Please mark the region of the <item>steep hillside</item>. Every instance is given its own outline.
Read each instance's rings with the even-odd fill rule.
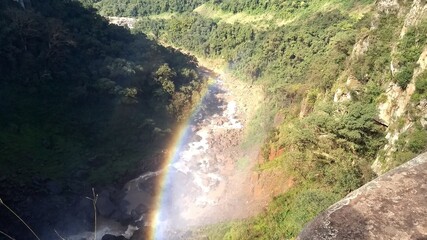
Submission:
[[[419,1],[360,1],[356,3],[348,1],[210,1],[199,6],[194,11],[161,17],[155,16],[142,18],[135,28],[150,35],[155,39],[184,49],[204,58],[214,59],[224,63],[235,76],[263,86],[269,99],[260,114],[263,118],[254,120],[254,128],[246,135],[262,137],[259,130],[269,132],[263,148],[263,156],[258,171],[281,168],[283,172],[296,180],[294,188],[276,199],[264,215],[235,227],[221,228],[236,238],[253,238],[261,235],[268,239],[284,236],[291,237],[298,233],[304,223],[331,203],[370,180],[375,174],[384,172],[408,160],[426,149],[427,138],[425,114],[425,61],[427,25],[425,2]],[[314,200],[317,206],[312,206]]]
[[[424,1],[320,1],[211,1],[200,6],[191,12],[170,15],[166,17],[148,16],[141,19],[136,25],[137,30],[149,34],[152,38],[184,49],[204,58],[213,59],[225,65],[229,73],[263,87],[268,98],[257,119],[253,119],[253,129],[247,133],[248,137],[263,137],[262,132],[268,132],[257,171],[267,171],[278,168],[295,181],[294,187],[272,203],[265,214],[252,220],[212,228],[215,238],[230,236],[235,239],[295,237],[305,223],[326,207],[379,174],[403,163],[426,149],[427,139],[425,112],[425,64],[427,36],[427,15]]]
[[[80,0],[83,5],[95,7],[101,14],[109,16],[122,16],[129,17],[144,16],[163,13],[192,11],[194,9],[198,6],[208,1],[209,0],[126,0],[122,1],[110,0]]]
[[[262,173],[279,170],[292,181],[293,185],[288,191],[276,197],[263,214],[247,220],[216,225],[194,230],[192,236],[197,239],[207,235],[213,239],[279,239],[296,237],[306,222],[333,203],[369,181],[375,176],[403,163],[425,150],[427,145],[427,99],[427,75],[426,69],[427,45],[427,2],[419,0],[337,1],[333,0],[281,1],[254,0],[250,1],[213,0],[209,1],[124,1],[120,3],[106,0],[86,1],[84,5],[98,7],[100,14],[130,17],[139,16],[139,21],[134,25],[133,33],[145,33],[153,40],[190,52],[199,57],[223,66],[224,72],[263,89],[266,98],[245,133],[247,147],[261,138],[264,142],[259,158],[259,163],[253,172]],[[163,87],[168,90],[168,82]]]
[[[73,1],[35,0],[23,7],[14,1],[0,1],[0,70],[1,74],[0,89],[0,198],[22,216],[46,239],[54,239],[54,229],[92,228],[91,209],[84,216],[70,215],[81,204],[81,199],[92,194],[91,188],[122,183],[144,171],[156,169],[169,135],[178,120],[189,111],[205,87],[205,82],[199,74],[195,59],[174,50],[165,48],[148,39],[142,34],[133,35],[126,29],[109,24],[107,20]],[[0,229],[19,239],[30,239],[17,220],[1,206],[0,211]],[[68,217],[75,218],[76,225],[64,226]]]

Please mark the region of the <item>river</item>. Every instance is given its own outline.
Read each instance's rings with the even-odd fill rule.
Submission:
[[[156,239],[170,239],[171,235],[179,232],[183,232],[190,227],[203,225],[237,217],[245,217],[246,211],[241,207],[244,187],[238,186],[249,180],[247,172],[249,165],[249,157],[243,155],[239,144],[242,137],[243,128],[242,115],[237,103],[225,86],[222,77],[217,77],[209,87],[207,92],[200,104],[184,127],[182,136],[176,141],[174,159],[160,171],[144,173],[126,184],[121,191],[101,193],[98,202],[100,215],[97,226],[97,238],[101,239],[102,235],[109,234],[117,236],[121,235],[130,238],[134,230],[141,229],[146,230],[156,226]],[[129,215],[132,219],[130,226],[123,226],[123,220],[114,212],[104,208],[120,209],[122,215]],[[93,238],[93,232],[86,232],[71,236],[66,236],[69,240],[87,238]],[[155,186],[162,182],[166,182],[161,186],[161,197],[155,202],[156,191]],[[156,223],[148,217],[157,211],[159,216]],[[113,202],[118,203],[116,207]]]
[[[163,160],[167,164],[160,171],[143,173],[137,178],[130,181],[120,190],[103,190],[97,203],[99,215],[97,226],[97,240],[106,234],[117,236],[123,236],[128,239],[145,239],[147,232],[153,232],[150,238],[161,239],[185,239],[188,229],[229,220],[247,218],[260,212],[275,195],[284,191],[291,183],[284,181],[282,174],[272,172],[262,173],[253,171],[259,160],[259,144],[243,150],[241,145],[248,122],[256,113],[257,108],[261,106],[264,96],[261,89],[235,79],[230,79],[224,75],[218,76],[208,69],[200,68],[202,73],[214,78],[200,104],[193,113],[174,144],[168,151],[175,151],[164,156],[171,155]],[[111,23],[132,28],[135,22],[133,18],[110,18]],[[69,240],[94,239],[94,232],[90,231],[67,237]]]

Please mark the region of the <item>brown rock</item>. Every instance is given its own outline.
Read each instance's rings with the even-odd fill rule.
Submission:
[[[303,240],[308,239],[312,240],[321,239],[398,239],[427,239],[427,153],[424,153],[405,164],[383,175],[363,186],[332,206],[305,226],[297,239]]]

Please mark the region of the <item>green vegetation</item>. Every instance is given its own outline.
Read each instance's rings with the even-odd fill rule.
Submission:
[[[427,21],[409,28],[403,39],[399,38],[404,20],[397,12],[376,12],[373,1],[346,1],[324,0],[295,1],[261,0],[167,0],[80,0],[87,7],[96,7],[102,15],[141,16],[131,34],[122,28],[111,26],[101,17],[93,17],[93,10],[84,10],[73,1],[34,1],[34,10],[24,11],[15,8],[2,11],[0,17],[0,53],[3,57],[0,69],[3,74],[0,91],[1,165],[0,173],[8,176],[40,174],[55,179],[68,179],[83,171],[90,183],[103,183],[120,178],[140,157],[153,155],[157,145],[164,141],[173,123],[183,117],[200,95],[205,83],[197,73],[195,59],[168,48],[161,47],[145,37],[181,48],[202,57],[223,62],[234,76],[262,87],[266,96],[263,106],[248,125],[245,148],[265,139],[262,149],[265,162],[257,167],[258,172],[275,167],[291,178],[295,184],[289,191],[274,199],[264,213],[251,219],[215,225],[196,231],[194,237],[207,234],[209,239],[293,239],[307,222],[331,204],[375,177],[370,166],[385,144],[385,130],[400,130],[408,121],[414,126],[400,136],[389,165],[396,167],[427,148],[427,132],[416,116],[410,119],[402,117],[389,127],[377,120],[378,104],[385,101],[384,91],[392,80],[404,90],[411,81],[417,66],[416,62],[427,43]],[[414,107],[427,98],[427,75],[425,71],[415,78],[416,91],[412,98]],[[284,153],[267,162],[271,149],[279,149]],[[247,168],[247,159],[243,158],[236,161],[239,169]],[[275,116],[281,115],[283,120],[273,126]],[[401,4],[402,12],[408,11],[409,3]],[[149,163],[143,162],[141,167],[150,168]],[[235,19],[243,15],[247,19]]]
[[[409,131],[405,132],[404,134],[400,135],[399,139],[396,145],[398,149],[394,154],[394,160],[392,167],[398,166],[403,163],[419,154],[427,150],[427,129],[423,128],[420,124],[416,124],[414,128]]]
[[[226,11],[230,11],[234,13],[245,11],[252,11],[257,10],[261,11],[270,9],[279,10],[286,9],[291,12],[295,9],[307,7],[309,3],[304,1],[276,1],[260,1],[256,0],[248,1],[239,0],[241,1],[221,0],[212,0],[212,4],[217,4],[222,10]]]
[[[201,234],[207,233],[213,239],[279,239],[295,237],[305,223],[332,203],[372,179],[375,175],[371,169],[371,164],[385,143],[385,127],[376,121],[378,104],[384,101],[384,90],[390,81],[395,81],[404,89],[412,77],[416,61],[425,45],[424,23],[410,29],[397,46],[398,57],[391,55],[398,39],[403,21],[396,13],[380,13],[378,18],[369,6],[373,1],[354,2],[314,1],[229,1],[213,0],[191,13],[177,14],[168,19],[143,18],[136,24],[136,32],[144,32],[156,39],[187,50],[205,58],[224,60],[231,73],[254,84],[262,85],[268,98],[260,113],[249,125],[248,143],[254,142],[253,138],[263,137],[260,126],[270,132],[263,146],[263,155],[267,160],[271,149],[281,149],[284,153],[272,161],[260,165],[257,169],[261,171],[272,168],[281,168],[284,174],[292,176],[296,185],[288,192],[276,199],[264,214],[249,220],[217,225],[203,230]],[[400,148],[391,159],[393,167],[404,162],[426,148],[425,131],[421,126],[401,138]],[[332,97],[339,86],[352,100],[333,102]],[[416,99],[424,99],[424,73],[418,77]],[[285,116],[283,123],[272,129],[271,124],[275,113]],[[271,25],[265,27],[260,23],[251,24],[253,19],[271,13],[274,17],[261,20]],[[398,74],[393,77],[390,66],[393,58],[398,65]],[[252,20],[230,20],[241,13]],[[279,16],[290,21],[278,25]],[[313,199],[317,199],[321,204],[312,207]],[[322,189],[321,194],[313,189]],[[292,17],[299,19],[293,22]]]
[[[108,16],[125,16],[129,17],[153,15],[168,12],[184,12],[191,11],[201,4],[209,0],[123,0],[119,1],[113,0],[79,0],[86,6],[92,6],[98,9],[101,14]]]
[[[412,97],[412,98],[414,102],[418,102],[423,99],[427,99],[427,71],[425,71],[422,73],[417,77],[415,82],[416,90],[415,94]]]
[[[348,1],[324,0],[308,1],[269,1],[265,0],[243,1],[227,1],[229,0],[220,1],[213,0],[196,8],[195,11],[204,17],[213,19],[217,21],[231,24],[236,23],[247,24],[257,29],[268,29],[272,27],[281,26],[300,21],[305,19],[320,11],[326,11],[336,9],[340,9],[348,12],[352,17],[359,18],[367,9],[363,7],[359,8],[354,6],[364,6],[371,1],[360,1],[356,2]]]
[[[399,53],[397,57],[398,65],[398,72],[395,77],[396,81],[401,88],[405,89],[411,80],[419,57],[423,50],[427,42],[427,21],[423,21],[423,22],[415,27],[410,28],[398,45],[398,51]]]
[[[149,40],[142,34],[133,35],[126,29],[112,25],[91,10],[87,10],[75,1],[34,1],[30,10],[23,10],[13,1],[1,1],[0,6],[0,70],[2,77],[0,84],[0,156],[0,175],[10,180],[9,184],[26,184],[36,177],[58,181],[63,185],[72,187],[76,192],[79,187],[111,183],[125,180],[140,171],[156,168],[155,163],[150,160],[165,143],[166,138],[176,122],[190,110],[193,103],[197,102],[206,83],[198,73],[196,60],[172,49],[164,48]]]
[[[330,79],[331,75],[335,77],[342,66],[336,64],[348,57],[354,37],[350,28],[348,35],[339,34],[343,25],[349,24],[353,21],[337,11],[316,14],[307,20],[304,24],[299,23],[294,25],[279,28],[272,30],[259,32],[247,25],[218,23],[211,19],[206,19],[197,14],[191,13],[179,15],[168,20],[155,20],[148,18],[143,20],[137,24],[136,28],[149,33],[163,40],[209,58],[221,58],[226,59],[230,68],[235,74],[250,80],[268,82],[269,90],[274,92],[287,91],[285,85],[303,81],[309,77],[316,78],[316,82],[324,84],[326,78]],[[332,63],[336,68],[322,74],[319,80],[317,67],[318,62],[314,63],[313,55],[322,55],[322,59]]]
[[[391,72],[390,67],[392,47],[393,47],[392,43],[394,39],[398,38],[400,22],[396,15],[381,15],[378,24],[378,28],[371,30],[366,29],[371,20],[368,18],[361,21],[362,28],[359,34],[361,39],[365,40],[368,47],[366,53],[356,58],[352,63],[351,69],[353,74],[358,80],[366,83],[373,82],[379,85],[383,84],[391,79]]]
[[[228,224],[220,224],[211,226],[197,230],[194,234],[194,239],[198,239],[199,234],[207,235],[209,240],[222,239],[263,239],[267,240],[272,239],[289,239],[297,235],[306,222],[315,217],[318,213],[338,200],[340,196],[332,194],[328,191],[316,185],[302,187],[299,186],[292,189],[275,199],[269,206],[266,212],[251,220],[238,221]]]

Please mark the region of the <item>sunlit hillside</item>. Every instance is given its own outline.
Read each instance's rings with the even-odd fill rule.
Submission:
[[[378,176],[410,160],[427,150],[427,2],[418,0],[371,0],[355,1],[323,0],[95,0],[33,0],[19,1],[5,0],[0,3],[0,133],[0,208],[0,236],[28,239],[34,236],[3,203],[8,203],[44,240],[63,235],[72,239],[100,239],[108,234],[125,236],[132,239],[295,239],[307,223],[334,203]]]

